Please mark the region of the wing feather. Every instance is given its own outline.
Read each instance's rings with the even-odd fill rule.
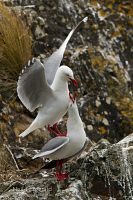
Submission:
[[[48,141],[43,147],[39,153],[35,155],[32,159],[36,159],[34,158],[45,156],[50,154],[56,151],[64,146],[69,142],[69,138],[67,137],[63,137],[63,136],[61,137],[56,137]]]
[[[44,61],[45,66],[45,70],[46,78],[49,84],[51,85],[54,79],[56,72],[60,65],[63,58],[64,53],[67,45],[73,34],[78,28],[82,23],[87,21],[87,17],[86,17],[78,23],[75,27],[75,28],[72,29],[62,44],[59,49],[54,52],[46,61]]]
[[[31,59],[33,60],[29,61],[27,66],[23,69],[21,75],[20,73],[19,79],[17,85],[17,90],[18,96],[26,108],[32,112],[33,111],[37,108],[46,103],[46,102],[53,94],[52,90],[48,84],[47,83],[45,76],[45,72],[43,64],[37,59]]]

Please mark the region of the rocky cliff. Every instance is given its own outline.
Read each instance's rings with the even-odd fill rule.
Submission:
[[[79,80],[79,91],[78,103],[82,119],[85,125],[87,135],[96,143],[96,146],[88,149],[84,156],[79,159],[76,163],[70,163],[71,179],[67,182],[63,184],[56,184],[55,180],[51,176],[52,172],[44,174],[44,178],[39,178],[39,174],[35,179],[34,175],[29,175],[34,169],[42,164],[42,161],[38,161],[37,166],[31,166],[25,173],[15,172],[4,179],[1,175],[3,180],[13,179],[9,182],[2,183],[1,188],[1,199],[52,199],[54,195],[56,199],[128,199],[132,199],[133,192],[132,179],[133,175],[132,154],[132,139],[124,142],[118,142],[132,132],[133,127],[132,118],[133,118],[132,83],[133,78],[132,71],[132,52],[132,37],[133,33],[132,28],[132,2],[127,0],[116,1],[116,0],[103,1],[95,0],[79,0],[75,1],[67,0],[57,0],[53,1],[41,0],[36,1],[32,0],[27,0],[21,1],[17,0],[15,1],[5,1],[6,5],[15,10],[32,30],[33,38],[33,55],[45,58],[49,56],[53,51],[59,47],[73,26],[84,17],[88,15],[88,22],[83,26],[79,30],[74,36],[68,46],[62,63],[71,67]],[[9,101],[10,94],[2,93],[0,104],[1,110],[1,131],[0,136],[3,143],[10,144],[10,148],[22,169],[27,160],[33,153],[33,149],[39,149],[43,142],[47,138],[42,137],[41,131],[36,132],[34,136],[31,136],[21,144],[16,139],[17,135],[31,122],[35,114],[32,115],[25,110],[18,101]],[[1,149],[6,152],[9,165],[3,168],[2,174],[13,166],[13,171],[16,171],[13,161],[10,157],[8,149],[2,146]],[[28,176],[26,181],[21,179]]]

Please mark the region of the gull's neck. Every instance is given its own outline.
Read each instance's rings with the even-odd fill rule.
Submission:
[[[73,137],[74,135],[74,138],[77,133],[77,136],[82,135],[82,136],[85,135],[84,129],[83,127],[83,123],[80,117],[76,103],[74,103],[76,104],[72,106],[75,106],[71,108],[70,106],[69,111],[69,115],[67,123],[68,135],[69,136]]]
[[[86,134],[84,130],[83,123],[79,115],[78,109],[76,103],[75,101],[74,103],[71,108],[70,106],[68,111],[69,115],[67,123],[67,138],[68,136],[71,143],[72,141],[73,147],[74,148],[76,148],[77,153],[81,150],[82,150],[85,144],[86,140]]]
[[[82,121],[79,114],[78,108],[76,103],[75,101],[73,106],[72,104],[73,107],[71,108],[70,106],[69,111],[69,118],[74,121],[77,121],[78,123],[82,123]]]
[[[55,76],[54,80],[51,86],[52,89],[57,92],[62,92],[66,91],[69,92],[68,85],[68,81],[61,78],[59,73],[57,72]]]

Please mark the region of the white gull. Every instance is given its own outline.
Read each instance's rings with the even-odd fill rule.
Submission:
[[[67,135],[65,136],[60,136],[53,138],[46,143],[40,151],[40,152],[35,155],[32,159],[35,159],[41,157],[48,158],[56,161],[57,170],[56,177],[57,175],[57,179],[61,180],[65,178],[67,178],[67,174],[63,174],[61,173],[62,163],[67,160],[75,156],[81,152],[84,148],[85,147],[88,140],[88,139],[84,130],[83,123],[79,115],[78,109],[77,107],[76,100],[75,102],[70,104],[68,111],[67,130]]]
[[[86,22],[87,18],[84,18],[69,34],[59,49],[51,55],[43,65],[38,59],[33,59],[29,61],[27,66],[23,69],[18,81],[17,90],[18,96],[26,108],[32,112],[37,108],[39,108],[38,114],[32,123],[24,132],[20,134],[20,137],[24,137],[33,131],[39,128],[45,127],[47,128],[52,126],[58,122],[64,115],[67,111],[69,103],[70,97],[68,87],[68,81],[71,80],[75,85],[76,83],[73,75],[73,71],[69,67],[65,66],[59,67],[67,44],[70,39],[72,35],[82,22]]]

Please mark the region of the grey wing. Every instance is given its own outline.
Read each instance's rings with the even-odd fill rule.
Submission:
[[[81,21],[80,21],[76,27],[70,31],[70,32],[63,43],[58,50],[53,53],[46,61],[44,61],[45,66],[45,70],[46,78],[49,84],[51,85],[54,79],[56,72],[59,67],[63,57],[66,47],[70,39],[73,34],[77,29],[82,22],[86,22],[87,21],[87,17],[86,17]]]
[[[32,112],[33,111],[38,107],[39,107],[46,103],[46,102],[49,98],[53,96],[53,94],[52,90],[48,84],[47,83],[45,76],[44,67],[42,63],[37,59],[32,59],[32,61],[29,61],[27,66],[23,69],[18,81],[17,86],[17,90],[18,96],[26,108]]]
[[[43,156],[48,155],[56,151],[67,144],[69,142],[69,138],[67,137],[63,137],[64,136],[60,137],[56,137],[48,141],[43,147],[38,154],[37,154],[31,159],[34,159],[38,157],[42,157]]]
[[[72,159],[71,158],[79,156],[86,147],[89,141],[90,141],[86,136],[86,140],[83,147],[81,148],[83,149],[79,149],[81,150],[74,155],[69,157],[69,158],[66,159],[68,160]]]

